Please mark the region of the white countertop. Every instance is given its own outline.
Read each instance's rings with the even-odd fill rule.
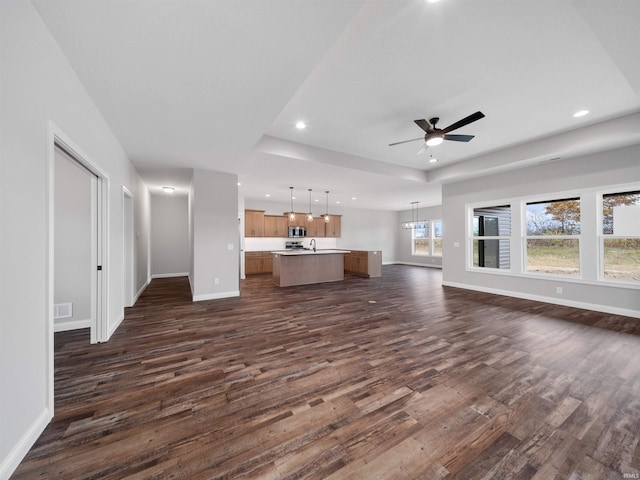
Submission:
[[[335,254],[343,254],[350,253],[350,250],[327,249],[319,249],[314,252],[313,250],[295,249],[288,250],[273,251],[270,253],[286,256],[309,255]]]

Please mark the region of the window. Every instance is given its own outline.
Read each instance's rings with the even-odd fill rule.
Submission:
[[[575,198],[526,203],[526,233],[525,240],[526,262],[526,271],[539,273],[580,276],[580,251],[579,247],[580,235],[580,198]]]
[[[442,220],[433,220],[432,223],[433,227],[432,231],[433,235],[432,242],[432,256],[442,256]]]
[[[511,216],[511,206],[500,206],[473,208],[473,229],[472,234],[473,266],[483,268],[510,269]]]
[[[442,256],[442,220],[431,220],[413,229],[412,230],[412,255],[437,256]]]
[[[602,276],[606,279],[625,281],[640,282],[640,191],[632,191],[619,193],[606,194],[602,196],[602,235],[601,242]]]
[[[425,222],[427,223],[413,229],[412,230],[412,255],[430,255],[429,244],[429,222]]]

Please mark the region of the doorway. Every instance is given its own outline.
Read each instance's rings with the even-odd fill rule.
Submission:
[[[124,261],[123,270],[123,303],[125,307],[129,307],[133,306],[135,297],[134,286],[134,281],[135,277],[134,270],[134,247],[135,243],[134,222],[134,205],[132,193],[125,187],[123,187],[123,257]]]

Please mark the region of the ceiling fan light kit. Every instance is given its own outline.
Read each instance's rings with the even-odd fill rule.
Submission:
[[[475,137],[472,135],[448,134],[452,131],[467,125],[480,119],[486,116],[480,110],[442,129],[437,128],[436,125],[439,121],[439,117],[434,117],[428,120],[424,119],[413,120],[419,127],[425,131],[424,137],[397,142],[388,145],[393,146],[401,144],[420,140],[424,140],[425,144],[417,153],[422,153],[427,147],[439,145],[443,140],[462,142],[468,142]]]
[[[432,136],[428,139],[425,142],[427,146],[435,146],[439,145],[443,142],[444,138],[443,136],[435,135],[433,136]]]

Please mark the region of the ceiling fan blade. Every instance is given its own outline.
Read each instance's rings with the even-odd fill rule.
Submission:
[[[449,134],[447,134],[443,136],[445,140],[455,141],[462,142],[467,142],[474,138],[474,136],[472,135]]]
[[[418,155],[424,153],[428,148],[428,146],[425,142],[422,147],[415,153]]]
[[[392,146],[402,144],[419,140],[424,140],[424,137],[420,137],[420,138],[413,139],[397,142],[389,144],[389,146]]]
[[[478,120],[486,116],[482,112],[478,111],[450,125],[442,130],[444,134],[462,127]]]
[[[434,127],[425,119],[417,119],[419,120],[414,120],[415,123],[426,132],[428,133],[432,133],[434,129]]]

